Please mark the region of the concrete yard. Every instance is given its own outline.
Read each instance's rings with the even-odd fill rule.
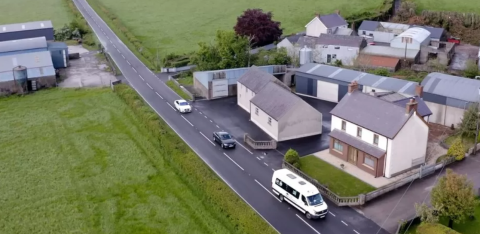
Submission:
[[[457,45],[455,48],[455,53],[452,60],[450,65],[450,69],[455,70],[463,70],[467,67],[466,66],[468,60],[477,58],[479,50],[479,48],[480,47],[466,44],[460,44],[462,45]]]
[[[59,83],[59,87],[66,88],[89,87],[99,87],[110,86],[111,81],[117,80],[115,76],[111,72],[107,71],[108,66],[107,66],[105,61],[102,61],[97,57],[98,51],[89,51],[85,49],[80,45],[76,46],[69,46],[69,53],[80,53],[80,59],[70,60],[70,67],[66,68],[62,73],[66,77],[63,81]]]

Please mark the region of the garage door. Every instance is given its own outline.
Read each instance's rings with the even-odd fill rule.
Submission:
[[[226,79],[214,79],[216,80],[212,80],[212,98],[216,98],[229,96],[228,95],[228,80]]]
[[[335,84],[318,80],[317,83],[317,97],[322,100],[338,103],[338,84]]]

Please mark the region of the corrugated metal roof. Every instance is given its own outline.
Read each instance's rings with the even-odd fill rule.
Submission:
[[[274,82],[268,82],[263,89],[255,95],[255,97],[251,99],[251,103],[253,104],[263,111],[272,118],[278,121],[282,116],[290,111],[301,102],[304,102],[301,98],[294,94],[285,87],[281,86]]]
[[[426,104],[423,100],[423,99],[417,96],[414,96],[415,100],[417,103],[417,111],[419,115],[423,117],[428,116],[433,114]],[[406,98],[392,102],[395,104],[401,107],[406,107],[407,103],[409,102],[411,98]]]
[[[0,72],[11,71],[15,67],[20,65],[29,68],[44,67],[53,66],[51,55],[49,51],[42,51],[44,52],[39,52],[13,55],[0,57]]]
[[[380,22],[380,24],[384,29],[393,30],[391,31],[396,31],[398,32],[407,30],[410,26],[411,25],[397,23],[385,22]]]
[[[341,26],[348,25],[348,24],[343,17],[336,13],[332,13],[327,15],[319,16],[318,17],[323,24],[328,28],[338,27]]]
[[[393,139],[402,128],[413,112],[406,114],[406,107],[401,107],[395,104],[358,91],[355,91],[344,96],[331,112],[331,114],[360,126],[390,139]]]
[[[378,21],[374,21],[364,20],[358,29],[358,30],[371,31],[376,31],[376,30],[380,23]]]
[[[37,21],[33,22],[29,22],[13,24],[4,25],[0,25],[0,33],[6,33],[19,31],[23,31],[40,29],[49,28],[53,28],[52,22],[50,21]]]
[[[419,83],[395,78],[378,76],[373,74],[366,73],[322,64],[309,63],[304,65],[296,71],[321,77],[326,78],[337,80],[349,83],[355,80],[361,85],[365,85],[370,87],[377,88],[383,90],[413,95],[415,94],[415,87]]]
[[[421,83],[424,88],[424,92],[438,95],[442,96],[470,102],[478,102],[480,99],[480,80],[466,78],[454,76],[435,72],[429,74],[425,77]]]
[[[366,46],[366,41],[363,37],[357,36],[338,35],[330,34],[322,34],[318,37],[314,37],[304,36],[300,38],[297,43],[300,48],[306,46],[310,48],[315,48],[316,45],[326,45],[343,46],[354,47],[358,48]]]
[[[369,45],[367,45],[362,51],[363,55],[364,54],[389,57],[400,58],[404,58],[406,53],[407,60],[408,59],[415,59],[418,54],[421,50],[408,49],[406,50],[402,48],[395,48],[387,46]]]
[[[368,143],[358,139],[359,138],[350,135],[344,132],[337,129],[335,129],[328,135],[331,137],[343,142],[368,154],[374,157],[379,158],[383,157],[385,155],[386,151],[383,150],[377,146]]]
[[[398,35],[396,38],[400,38],[404,37],[411,38],[421,43],[425,41],[426,39],[430,38],[430,33],[428,30],[418,27],[413,27],[415,28],[410,28]]]
[[[200,71],[193,73],[194,78],[201,83],[204,87],[208,87],[208,82],[212,80],[215,74],[216,75],[223,73],[225,78],[230,86],[236,84],[238,79],[245,73],[249,70],[249,66],[244,68],[226,69],[222,70]],[[284,74],[286,71],[286,65],[270,65],[266,66],[258,66],[257,68],[265,72],[272,74]]]
[[[66,43],[62,42],[47,42],[47,45],[48,49],[68,49],[68,45]]]
[[[18,51],[35,49],[46,48],[47,46],[47,42],[45,37],[38,37],[36,38],[31,38],[18,40],[6,41],[0,42],[0,53],[7,52]]]

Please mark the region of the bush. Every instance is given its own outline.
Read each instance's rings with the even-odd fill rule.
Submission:
[[[425,234],[460,234],[460,233],[445,226],[441,224],[437,223],[423,223],[419,225],[416,231],[416,233]]]
[[[478,65],[471,59],[467,61],[466,65],[466,69],[464,71],[464,76],[470,78],[474,78],[479,75],[480,75]]]
[[[292,165],[297,168],[300,168],[301,164],[300,163],[300,158],[298,152],[292,149],[289,149],[286,153],[284,157],[284,160],[288,163]]]
[[[384,76],[388,77],[390,74],[390,73],[387,69],[383,68],[378,68],[376,69],[372,72],[376,75],[380,76]]]
[[[232,224],[237,229],[239,233],[258,233],[258,230],[263,230],[262,233],[277,233],[246,204],[221,180],[217,176],[183,141],[141,98],[133,89],[126,85],[121,84],[115,86],[115,92],[127,105],[131,107],[134,113],[148,131],[156,138],[165,161],[188,186],[200,197],[202,197],[202,201],[217,211],[225,215],[221,218]]]
[[[449,148],[447,152],[447,155],[453,157],[458,161],[463,159],[465,156],[465,147],[462,141],[462,137],[458,137],[452,144]]]

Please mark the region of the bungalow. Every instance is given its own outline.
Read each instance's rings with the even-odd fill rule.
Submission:
[[[359,91],[358,83],[354,81],[349,86],[348,93],[331,112],[332,115],[329,152],[333,155],[369,173],[375,177],[382,177],[390,178],[421,165],[425,162],[427,144],[429,128],[425,121],[417,114],[417,102],[413,98],[403,107],[390,102]]]
[[[270,74],[263,71],[256,67],[252,67],[243,75],[238,79],[237,84],[238,89],[237,98],[238,105],[250,113],[250,120],[277,142],[322,134],[322,114],[308,104],[299,97],[292,93],[289,88]]]
[[[348,24],[342,16],[340,16],[339,11],[335,13],[321,16],[321,15],[316,14],[314,18],[306,25],[306,36],[313,37],[318,37],[322,34],[336,34],[337,31],[342,34],[345,34],[344,29],[348,29]]]

